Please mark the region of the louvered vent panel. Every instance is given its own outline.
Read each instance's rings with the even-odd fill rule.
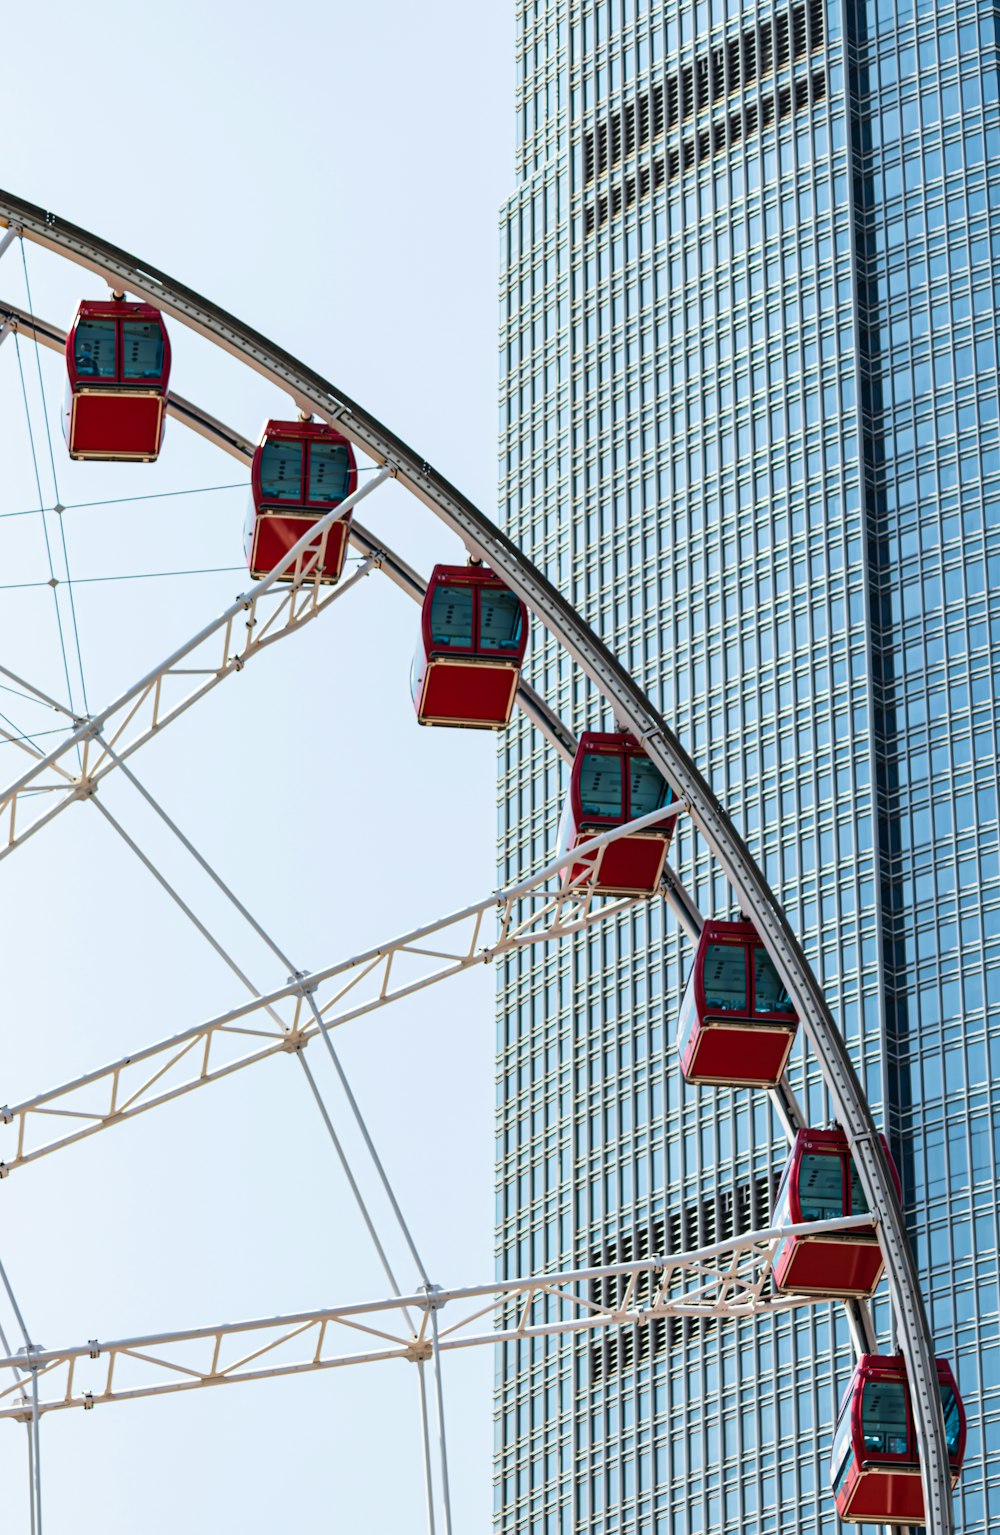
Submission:
[[[651,1256],[664,1256],[693,1251],[768,1226],[779,1180],[776,1175],[753,1180],[668,1213],[665,1219],[626,1233],[592,1254],[591,1266],[598,1267],[639,1262]],[[592,1382],[604,1381],[635,1364],[701,1337],[717,1323],[714,1318],[662,1317],[641,1325],[609,1327],[591,1341],[589,1350]],[[628,1275],[617,1275],[591,1281],[589,1298],[593,1304],[610,1310],[622,1306],[628,1284]],[[641,1308],[651,1304],[658,1273],[649,1269],[640,1277],[632,1294],[632,1304]]]
[[[789,63],[790,49],[789,17],[787,13],[779,13],[774,19],[774,40],[775,62],[776,68],[779,70]]]
[[[773,46],[772,25],[771,21],[765,21],[759,26],[758,37],[758,74],[762,78],[771,72],[773,65]]]
[[[583,136],[583,176],[586,185],[636,155],[666,132],[709,108],[717,108],[731,95],[742,90],[822,45],[824,32],[823,0],[800,0],[685,64],[678,72],[641,93]],[[585,230],[589,233],[610,217],[696,162],[717,154],[793,110],[800,110],[825,96],[825,78],[818,71],[809,79],[796,80],[790,90],[784,86],[775,100],[764,93],[758,103],[746,103],[689,136],[679,147],[669,146],[651,169],[641,164],[636,172],[595,200],[585,213]]]

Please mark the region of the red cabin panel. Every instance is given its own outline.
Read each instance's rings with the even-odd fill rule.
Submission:
[[[499,729],[509,722],[519,679],[518,668],[506,666],[479,666],[447,657],[430,659],[423,674],[421,694],[418,703],[418,718],[421,724],[453,725]]]
[[[585,732],[581,736],[573,766],[569,793],[560,836],[561,852],[566,852],[608,830],[622,826],[671,803],[674,794],[636,739],[627,732]],[[570,865],[564,872],[564,881],[592,878],[596,889],[606,895],[649,895],[659,888],[674,823],[673,817],[658,828],[655,824],[637,833],[622,836],[603,849],[594,874],[590,862]]]
[[[705,1085],[747,1085],[772,1086],[779,1082],[784,1071],[795,1034],[786,1028],[770,1029],[754,1025],[741,1026],[730,1021],[706,1019],[697,1031],[690,1050],[682,1059],[682,1070],[687,1082]]]
[[[411,674],[411,692],[420,725],[499,730],[510,722],[527,642],[527,609],[511,590],[487,567],[437,565],[432,572],[422,605],[421,626]]]
[[[891,1514],[893,1523],[921,1524],[925,1522],[923,1492],[919,1468],[892,1470],[883,1469],[876,1472],[858,1472],[855,1466],[837,1502],[838,1512],[841,1518],[849,1522],[884,1522]]]
[[[254,518],[247,550],[248,565],[252,576],[259,579],[268,574],[311,527],[315,526],[316,518],[305,514],[286,514],[280,515],[265,514]],[[325,584],[335,584],[342,572],[348,541],[348,519],[338,519],[329,527],[322,561],[320,580]]]
[[[162,439],[164,408],[164,397],[158,394],[134,392],[113,394],[103,391],[82,390],[73,394],[70,410],[69,441],[71,458],[82,460],[154,461],[158,455]]]
[[[707,922],[702,932],[680,1012],[677,1041],[682,1073],[688,1082],[701,1085],[774,1086],[781,1080],[798,1026],[798,1017],[752,922]]]
[[[877,1239],[872,1237],[862,1240],[859,1232],[837,1237],[794,1238],[784,1244],[774,1267],[775,1285],[783,1293],[808,1294],[829,1297],[872,1297],[881,1279],[884,1265]]]
[[[868,1208],[860,1181],[854,1169],[845,1133],[838,1128],[823,1130],[805,1129],[798,1131],[776,1200],[774,1224],[781,1225],[832,1219],[866,1213]],[[773,1267],[774,1282],[779,1291],[828,1297],[872,1296],[881,1278],[884,1264],[875,1230],[859,1229],[788,1238],[776,1251]],[[897,1194],[901,1191],[898,1176],[890,1155],[889,1160]],[[883,1147],[889,1157],[888,1147],[883,1137]]]
[[[843,1400],[834,1437],[831,1471],[832,1485],[840,1518],[845,1521],[896,1524],[924,1524],[925,1516],[916,1431],[904,1363],[901,1356],[862,1355]],[[940,1359],[936,1362],[953,1486],[960,1475],[966,1444],[966,1416],[949,1362]]]
[[[245,533],[245,549],[251,575],[258,579],[266,577],[307,531],[357,490],[357,466],[352,446],[344,436],[325,423],[268,421],[255,452],[251,472],[251,498]],[[322,584],[334,584],[340,577],[346,555],[351,517],[349,512],[328,526],[319,566],[319,579]],[[291,566],[280,579],[294,580],[295,570]],[[310,566],[310,578],[316,573]]]
[[[111,299],[82,302],[66,340],[67,390],[64,431],[71,457],[78,460],[154,461],[162,444],[171,358],[169,339],[160,312],[148,304]]]

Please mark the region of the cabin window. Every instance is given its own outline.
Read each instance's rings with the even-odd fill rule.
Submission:
[[[747,1012],[745,948],[740,944],[708,944],[704,964],[704,983],[706,1008],[716,1011]]]
[[[902,1381],[869,1381],[865,1385],[862,1400],[862,1431],[865,1448],[877,1454],[906,1456],[908,1448],[908,1434],[906,1388]]]
[[[583,753],[579,782],[582,814],[607,818],[621,818],[623,811],[623,794],[622,760],[620,756],[598,753]]]
[[[693,967],[689,976],[680,1011],[676,1043],[679,1054],[684,1055],[698,1019],[695,994],[695,967]]]
[[[303,445],[301,441],[282,441],[270,438],[265,441],[260,461],[260,478],[261,492],[265,501],[301,502],[302,463]]]
[[[307,500],[311,502],[336,503],[346,498],[350,489],[351,467],[347,444],[314,441],[310,446],[309,457]]]
[[[122,378],[128,380],[149,380],[158,381],[162,378],[164,358],[164,337],[160,324],[150,321],[127,320],[122,322]]]
[[[645,758],[634,756],[630,758],[630,814],[633,819],[663,807],[669,802],[669,787],[653,763]]]
[[[480,609],[479,636],[480,650],[487,651],[513,652],[518,649],[521,635],[522,619],[520,602],[513,592],[496,588],[482,587],[479,596]]]
[[[82,378],[114,379],[116,375],[116,349],[115,322],[111,320],[84,319],[77,324],[74,341],[74,357],[77,374]]]
[[[843,1216],[842,1162],[840,1157],[823,1154],[807,1153],[802,1158],[799,1175],[799,1199],[802,1219],[806,1221],[831,1219]]]
[[[794,1006],[766,950],[761,946],[754,946],[754,959],[755,1011],[758,1014],[778,1014],[793,1015]]]
[[[473,594],[471,586],[449,586],[439,585],[434,592],[431,605],[430,621],[432,645],[445,647],[471,649],[473,644]]]
[[[838,1492],[845,1478],[851,1462],[852,1443],[851,1438],[851,1420],[850,1403],[842,1412],[838,1423],[834,1439],[832,1454],[833,1488],[835,1493]]]
[[[850,1173],[850,1189],[851,1203],[849,1213],[853,1215],[866,1213],[870,1210],[857,1169],[852,1163]]]
[[[940,1385],[940,1392],[944,1416],[947,1448],[949,1456],[955,1457],[958,1453],[961,1434],[961,1421],[958,1401],[954,1391],[950,1385]]]

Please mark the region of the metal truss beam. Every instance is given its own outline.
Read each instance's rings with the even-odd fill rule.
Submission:
[[[623,1327],[645,1327],[666,1318],[711,1318],[734,1323],[817,1303],[813,1297],[779,1295],[770,1282],[774,1255],[780,1243],[792,1235],[809,1236],[873,1228],[873,1217],[865,1215],[768,1229],[736,1237],[684,1255],[654,1256],[636,1263],[584,1268],[449,1289],[430,1286],[413,1294],[239,1322],[105,1341],[94,1339],[65,1349],[34,1348],[31,1367],[40,1392],[37,1414],[290,1375],[357,1364],[403,1360],[420,1363],[431,1359],[435,1347],[442,1352],[572,1334],[592,1334]],[[24,1422],[34,1411],[23,1378],[24,1350],[0,1360],[0,1417]],[[364,1340],[364,1349],[343,1352],[347,1340]],[[420,1318],[414,1331],[403,1318],[407,1311]]]
[[[117,287],[146,298],[290,393],[300,409],[332,422],[375,462],[390,464],[397,479],[500,574],[585,672],[618,719],[634,732],[679,797],[689,802],[695,824],[760,935],[794,1001],[840,1123],[844,1126],[870,1208],[877,1214],[901,1350],[906,1362],[914,1409],[929,1535],[954,1535],[950,1469],[931,1331],[902,1214],[876,1124],[845,1042],[805,954],[770,887],[719,801],[649,698],[571,604],[485,514],[377,418],[300,360],[182,283],[101,238],[9,193],[0,192],[0,224],[83,266]]]
[[[555,860],[530,878],[437,921],[308,975],[292,977],[287,984],[220,1015],[26,1101],[0,1109],[0,1124],[9,1126],[14,1148],[0,1166],[0,1178],[26,1165],[277,1054],[299,1052],[327,1029],[347,1023],[418,991],[515,950],[555,940],[611,918],[649,899],[645,897],[600,898],[595,883],[606,848],[620,838],[677,816],[685,807],[676,803],[599,836]],[[496,915],[495,936],[483,942],[490,911]],[[55,1139],[43,1139],[54,1123],[65,1129]],[[571,865],[579,872],[564,884],[564,871]]]
[[[267,577],[236,599],[224,612],[100,712],[83,720],[48,754],[0,726],[0,737],[16,745],[32,759],[32,766],[0,792],[0,822],[6,823],[0,850],[0,860],[71,804],[94,793],[108,773],[228,677],[242,671],[253,657],[289,634],[295,633],[353,588],[375,563],[369,559],[345,581],[330,589],[318,580],[329,525],[389,478],[392,472],[384,467],[353,495],[304,534]],[[293,579],[279,585],[286,571]]]

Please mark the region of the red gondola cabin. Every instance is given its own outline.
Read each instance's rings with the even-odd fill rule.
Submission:
[[[671,789],[636,739],[626,732],[584,732],[580,739],[572,770],[569,796],[564,813],[560,841],[563,853],[605,832],[669,805],[673,797]],[[635,834],[625,834],[602,849],[594,878],[595,888],[604,895],[641,895],[654,893],[659,885],[674,824],[673,816],[660,826],[654,824]],[[579,877],[585,865],[568,865],[563,876],[568,881]]]
[[[901,1356],[863,1355],[844,1397],[834,1437],[831,1474],[838,1515],[844,1521],[880,1524],[924,1524],[925,1512],[914,1421],[904,1362]],[[966,1416],[949,1363],[936,1360],[953,1486],[957,1482],[964,1457],[966,1438]]]
[[[752,922],[712,922],[704,925],[682,1004],[678,1029],[677,1044],[684,1079],[694,1084],[775,1086],[780,1080],[799,1024],[793,1005]]]
[[[499,730],[509,724],[527,643],[527,609],[493,572],[481,565],[455,566],[437,565],[432,572],[423,601],[420,633],[411,671],[411,692],[420,724]]]
[[[864,1192],[850,1154],[843,1129],[799,1129],[777,1196],[773,1224],[784,1225],[854,1216],[869,1212]],[[882,1256],[875,1230],[860,1229],[789,1238],[778,1247],[773,1264],[774,1283],[781,1292],[831,1297],[872,1296],[884,1270]],[[900,1191],[899,1178],[889,1156],[897,1197]],[[883,1136],[883,1147],[890,1156]]]
[[[159,454],[163,436],[171,356],[169,340],[160,312],[149,304],[115,299],[82,302],[65,342],[68,379],[64,431],[72,459],[153,462]]]
[[[329,424],[306,421],[268,421],[254,455],[251,473],[251,500],[245,532],[245,547],[250,573],[255,578],[264,578],[315,523],[357,490],[357,466],[351,443]],[[332,522],[327,531],[318,578],[323,584],[334,584],[341,576],[348,542],[350,513]],[[282,579],[293,579],[294,569],[289,567]]]

